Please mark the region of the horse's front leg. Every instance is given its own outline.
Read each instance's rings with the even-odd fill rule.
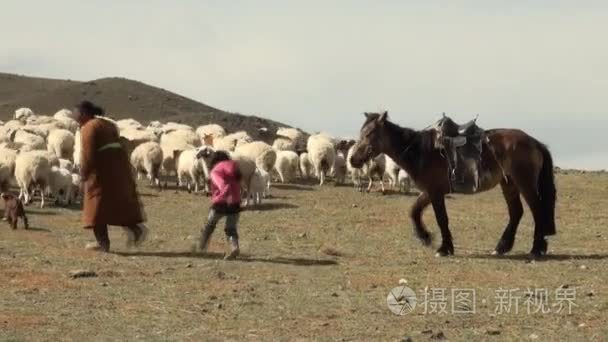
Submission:
[[[509,217],[509,221],[497,245],[493,254],[498,255],[502,255],[509,252],[513,248],[518,226],[523,215],[523,208],[520,196],[520,192],[512,180],[507,181],[503,179],[501,186],[504,197],[508,207]]]
[[[445,204],[445,199],[443,194],[432,197],[432,205],[434,210],[437,223],[440,228],[442,237],[442,243],[440,247],[437,251],[436,256],[445,256],[454,254],[454,248],[451,233],[449,229],[449,221]]]
[[[424,192],[419,195],[411,209],[410,216],[413,222],[414,226],[414,232],[416,236],[421,242],[423,245],[428,246],[432,243],[432,237],[430,233],[426,228],[422,220],[422,214],[424,210],[430,203],[430,199],[427,193]]]

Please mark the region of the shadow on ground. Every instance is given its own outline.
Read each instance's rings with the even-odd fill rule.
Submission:
[[[279,257],[255,257],[244,254],[241,254],[238,258],[232,261],[241,262],[257,262],[277,264],[284,264],[300,266],[327,266],[338,265],[338,262],[334,260],[324,259],[299,258]],[[128,257],[138,256],[143,257],[179,258],[190,258],[209,259],[216,260],[225,258],[223,253],[208,253],[186,252],[164,252],[117,252],[113,254]]]

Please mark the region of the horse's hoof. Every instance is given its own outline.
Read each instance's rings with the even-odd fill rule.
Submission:
[[[546,256],[546,251],[544,252],[540,250],[531,250],[529,253],[530,258],[531,258],[534,260],[540,259],[545,256]]]
[[[454,247],[450,245],[443,245],[437,250],[436,255],[436,256],[441,257],[447,256],[454,255]]]
[[[438,251],[435,253],[435,257],[446,257],[454,255],[452,254],[454,253],[450,253],[446,251]]]
[[[422,232],[418,234],[417,235],[418,240],[423,244],[421,245],[427,246],[427,247],[431,245],[432,241],[432,237],[430,233],[428,232]]]
[[[501,239],[497,245],[492,255],[502,255],[506,254],[512,250],[514,243],[514,241],[506,241]]]
[[[543,254],[537,251],[531,251],[529,254],[529,260],[535,261],[536,260],[540,260],[543,256]]]
[[[540,240],[534,241],[533,247],[531,251],[530,250],[530,255],[536,258],[539,258],[547,254],[548,246],[548,242],[544,239]]]

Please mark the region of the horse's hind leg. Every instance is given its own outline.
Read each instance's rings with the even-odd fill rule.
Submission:
[[[431,234],[429,232],[422,221],[422,214],[424,210],[430,203],[430,199],[428,195],[424,192],[419,195],[412,207],[410,212],[410,216],[413,222],[414,226],[414,230],[416,237],[420,240],[423,245],[428,246],[431,244],[432,240]]]
[[[532,213],[535,222],[534,231],[534,236],[533,245],[530,254],[534,257],[538,257],[546,253],[548,248],[548,242],[544,239],[542,225],[544,224],[542,218],[542,209],[540,199],[538,193],[537,178],[538,180],[538,173],[531,170],[533,172],[520,173],[516,179],[514,179],[518,187],[520,192],[526,201]]]
[[[440,228],[442,237],[442,243],[440,247],[437,251],[437,256],[445,256],[454,254],[454,249],[452,237],[451,233],[449,229],[449,221],[445,204],[445,200],[443,195],[438,195],[432,199],[432,205],[434,210],[437,223]]]
[[[509,216],[509,221],[497,245],[493,254],[502,255],[509,252],[513,247],[518,226],[523,215],[523,208],[520,196],[520,193],[516,185],[510,180],[501,180],[501,186],[503,194],[508,206]]]

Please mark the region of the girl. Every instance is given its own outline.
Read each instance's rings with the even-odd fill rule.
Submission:
[[[238,256],[240,252],[238,238],[237,227],[241,206],[240,186],[241,174],[237,163],[230,159],[229,155],[223,151],[215,151],[211,153],[209,160],[210,178],[210,183],[212,195],[212,205],[209,212],[207,222],[203,229],[200,244],[200,249],[204,252],[206,252],[209,240],[218,222],[222,217],[226,217],[225,228],[225,233],[231,244],[231,252],[226,255],[225,259],[230,260]]]

